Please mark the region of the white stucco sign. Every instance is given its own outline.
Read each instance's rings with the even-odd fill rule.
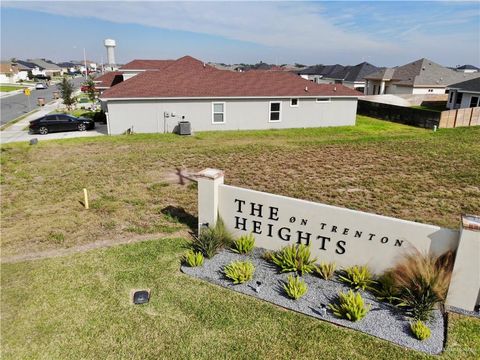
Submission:
[[[223,184],[223,172],[213,169],[206,169],[198,174],[199,208],[199,231],[202,226],[212,226],[220,216],[228,228],[236,237],[252,233],[255,237],[255,245],[266,249],[277,250],[292,244],[304,244],[310,246],[312,254],[319,261],[334,262],[340,267],[359,265],[367,265],[374,273],[380,273],[390,268],[409,250],[416,249],[423,253],[439,255],[449,250],[460,250],[460,231],[368,213],[236,187]],[[453,280],[461,276],[464,280],[459,287],[466,288],[463,284],[473,281],[471,288],[471,303],[476,304],[480,280],[474,277],[470,281],[471,271],[464,271],[465,263],[454,266]],[[469,239],[463,246],[466,256],[480,245],[480,233],[465,229],[462,236]],[[467,262],[472,264],[475,270],[478,266],[478,254],[474,254]],[[464,300],[458,302],[463,304]]]
[[[269,249],[276,250],[292,243],[310,245],[313,256],[324,261],[335,261],[339,266],[368,265],[374,272],[380,272],[393,265],[397,257],[407,250],[413,247],[424,253],[440,254],[450,249],[455,249],[458,242],[458,232],[433,226],[317,203],[301,200],[220,184],[218,210],[222,219],[234,234],[239,235],[246,233],[254,234],[257,246]]]

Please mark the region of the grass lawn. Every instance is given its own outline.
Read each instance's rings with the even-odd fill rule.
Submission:
[[[436,357],[405,349],[367,335],[304,316],[190,277],[179,272],[180,258],[186,243],[183,239],[162,239],[89,252],[61,258],[2,265],[2,359],[42,358],[47,359],[305,359],[476,359],[480,356],[480,320],[449,314],[449,332],[446,353]],[[129,293],[132,288],[150,288],[153,293],[148,305],[134,306],[129,304]]]
[[[458,228],[461,213],[478,213],[480,208],[480,127],[447,129],[434,132],[359,116],[357,127],[253,131],[208,132],[189,137],[182,137],[172,134],[151,134],[41,141],[38,145],[8,144],[2,146],[2,170],[1,175],[2,249],[3,257],[74,246],[106,239],[113,240],[127,236],[174,232],[187,228],[178,217],[195,221],[197,202],[196,189],[194,185],[183,186],[178,184],[177,168],[184,167],[192,172],[211,167],[225,169],[226,183],[259,190],[411,220]],[[84,187],[89,189],[91,210],[86,211],[81,204]],[[172,207],[179,216],[172,216]]]
[[[48,250],[52,254],[102,241],[121,242],[127,239],[158,239],[160,234],[184,234],[196,222],[197,196],[195,184],[179,185],[176,169],[182,167],[194,172],[211,166],[225,170],[228,184],[454,228],[458,228],[460,213],[479,213],[480,206],[480,127],[429,131],[359,116],[356,127],[254,131],[208,132],[186,137],[169,134],[151,134],[42,141],[34,147],[23,143],[1,145],[1,164],[2,262]],[[84,358],[269,358],[380,359],[429,358],[424,355],[363,334],[300,315],[189,277],[179,272],[179,260],[189,239],[183,236],[179,239],[148,241],[42,260],[2,264],[1,319],[2,359],[43,358],[47,359]],[[479,354],[480,320],[450,314],[447,350],[442,359],[477,359]],[[128,299],[130,288],[152,288],[152,302],[144,306],[130,306]],[[91,210],[85,210],[82,205],[84,187],[89,189]]]
[[[19,90],[25,88],[21,86],[9,85],[0,85],[0,92],[9,92]]]

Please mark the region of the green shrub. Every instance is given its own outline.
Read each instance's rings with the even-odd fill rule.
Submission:
[[[412,317],[416,320],[426,321],[431,317],[431,313],[437,304],[444,301],[447,293],[454,261],[454,252],[448,252],[439,257],[435,257],[430,255],[424,255],[418,252],[407,254],[391,271],[392,277],[398,292],[398,296],[401,302],[399,305],[405,309],[408,315]]]
[[[284,289],[287,295],[291,298],[296,300],[300,298],[307,292],[308,288],[305,282],[300,277],[296,276],[289,275],[287,281],[284,285]]]
[[[371,305],[365,306],[364,301],[360,293],[356,293],[350,290],[346,293],[342,292],[339,293],[338,298],[337,304],[329,304],[329,307],[333,312],[336,316],[355,322],[364,318],[370,309]]]
[[[209,227],[202,228],[198,237],[194,237],[192,244],[193,249],[197,251],[202,253],[205,257],[210,258],[214,256],[222,247],[226,246],[230,246],[232,242],[232,236],[226,228],[222,220],[219,218],[214,228]]]
[[[345,283],[352,287],[356,290],[360,289],[364,290],[371,287],[375,282],[373,279],[373,276],[369,269],[365,266],[356,266],[358,265],[344,269],[339,277],[340,280]]]
[[[310,247],[302,244],[298,245],[292,244],[294,245],[287,246],[276,252],[271,256],[272,260],[271,261],[281,268],[281,272],[296,272],[302,275],[305,273],[310,273],[315,269],[315,264],[316,259],[311,259]]]
[[[200,252],[196,252],[192,250],[189,250],[184,256],[183,261],[190,267],[195,267],[203,265],[204,259],[204,255]]]
[[[414,336],[418,339],[422,341],[430,337],[431,336],[431,332],[427,325],[423,322],[419,320],[410,323],[410,328]]]
[[[224,267],[224,273],[226,277],[232,280],[234,284],[243,283],[252,279],[254,274],[255,268],[251,262],[247,261],[244,262],[240,261],[233,261],[228,265]]]
[[[382,301],[387,302],[393,305],[400,303],[400,299],[398,296],[398,290],[395,285],[392,273],[387,271],[378,278],[374,287],[372,290],[373,294],[375,295],[377,299]]]
[[[321,262],[320,264],[315,266],[314,271],[317,275],[323,279],[328,280],[332,278],[336,269],[336,264],[334,263],[329,263]]]
[[[233,241],[232,251],[242,254],[246,254],[252,251],[254,247],[255,241],[253,234],[248,234],[250,235],[244,235],[239,238],[238,239]]]

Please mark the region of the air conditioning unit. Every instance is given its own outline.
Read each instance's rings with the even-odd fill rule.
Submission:
[[[178,124],[178,134],[181,135],[191,135],[191,123],[188,121],[180,121]]]

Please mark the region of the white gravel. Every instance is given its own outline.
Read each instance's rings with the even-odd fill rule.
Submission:
[[[360,331],[392,342],[402,346],[431,354],[438,354],[443,351],[444,337],[444,319],[440,310],[435,310],[431,319],[428,324],[431,330],[431,337],[424,341],[417,340],[411,334],[409,326],[409,319],[396,309],[390,305],[377,301],[373,295],[368,292],[361,292],[366,304],[371,304],[371,309],[365,318],[357,322],[353,322],[336,317],[328,308],[326,316],[322,317],[319,312],[322,303],[326,305],[334,301],[339,291],[348,291],[348,287],[336,280],[326,281],[312,275],[304,275],[304,279],[308,286],[308,293],[298,300],[293,300],[284,295],[283,283],[290,273],[280,273],[277,267],[263,260],[261,256],[265,250],[257,247],[252,254],[242,255],[234,253],[228,250],[224,250],[211,259],[205,259],[203,266],[191,268],[186,266],[181,267],[183,272],[192,276],[206,280],[210,282],[278,305],[311,316]],[[236,285],[224,277],[222,270],[224,266],[235,260],[251,260],[255,267],[255,272],[253,280],[247,283]],[[257,281],[261,282],[260,292],[255,291]]]

